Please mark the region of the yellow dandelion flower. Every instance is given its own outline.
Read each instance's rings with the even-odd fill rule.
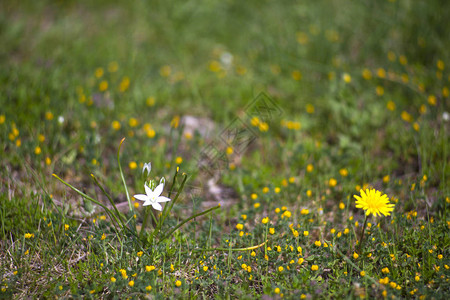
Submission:
[[[182,283],[181,282],[180,280],[177,280],[175,283],[176,286],[179,287],[180,287]]]
[[[381,192],[374,189],[366,189],[365,193],[362,189],[360,191],[361,197],[355,195],[353,196],[357,199],[356,204],[356,208],[361,208],[365,211],[366,215],[370,215],[371,213],[375,216],[383,214],[388,217],[394,209],[395,204],[389,203],[389,199],[386,195],[381,193]]]

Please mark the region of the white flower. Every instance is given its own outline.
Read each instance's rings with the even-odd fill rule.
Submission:
[[[220,57],[220,59],[222,63],[223,64],[227,67],[228,67],[232,64],[233,60],[233,56],[232,54],[228,52],[224,52]]]
[[[153,208],[157,210],[162,211],[162,206],[158,203],[161,203],[170,201],[172,200],[168,198],[163,196],[159,196],[163,193],[164,183],[161,183],[153,190],[146,185],[147,184],[144,185],[146,194],[140,194],[134,195],[134,198],[139,199],[137,200],[145,201],[143,205],[144,206],[152,205]]]
[[[447,112],[443,112],[442,117],[444,121],[449,121],[450,119],[450,114]]]
[[[145,171],[147,171],[147,175],[149,175],[151,171],[151,162],[147,163],[145,163],[143,168],[142,172],[145,176]]]

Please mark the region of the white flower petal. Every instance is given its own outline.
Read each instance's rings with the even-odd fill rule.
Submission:
[[[150,189],[152,188],[149,188],[145,183],[144,188],[145,186],[145,191],[147,195],[148,196],[150,197],[153,193],[154,192]]]
[[[162,207],[159,203],[155,202],[153,204],[152,202],[152,207],[156,210],[162,211]]]
[[[156,200],[158,202],[166,202],[171,201],[171,199],[163,196],[159,196]]]
[[[143,205],[144,206],[148,206],[154,204],[150,201],[145,201]]]
[[[147,171],[147,175],[150,174],[151,170],[151,162],[147,163],[145,163],[143,168],[142,173],[145,174],[146,169]]]
[[[143,194],[136,194],[138,195],[134,195],[134,198],[138,200],[145,201],[148,199],[148,196]]]
[[[162,184],[160,184],[154,189],[153,193],[155,197],[157,197],[161,195],[164,187],[164,184],[160,183]]]

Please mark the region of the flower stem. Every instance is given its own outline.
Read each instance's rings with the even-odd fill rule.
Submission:
[[[122,181],[124,185],[125,190],[127,199],[128,200],[129,208],[130,211],[133,211],[133,209],[127,186],[122,170],[120,162],[120,152],[123,141],[124,143],[125,138],[123,138],[120,142],[117,154],[117,157],[118,165]]]
[[[365,215],[365,218],[363,226],[360,237],[359,241],[358,254],[362,255],[361,251],[363,242],[364,234],[368,218],[368,215]]]

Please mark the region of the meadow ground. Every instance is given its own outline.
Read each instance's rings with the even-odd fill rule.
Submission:
[[[413,1],[403,0],[359,1],[338,0],[328,1],[0,1],[0,181],[0,298],[239,298],[399,298],[444,299],[450,292],[449,206],[450,50],[450,1]]]

